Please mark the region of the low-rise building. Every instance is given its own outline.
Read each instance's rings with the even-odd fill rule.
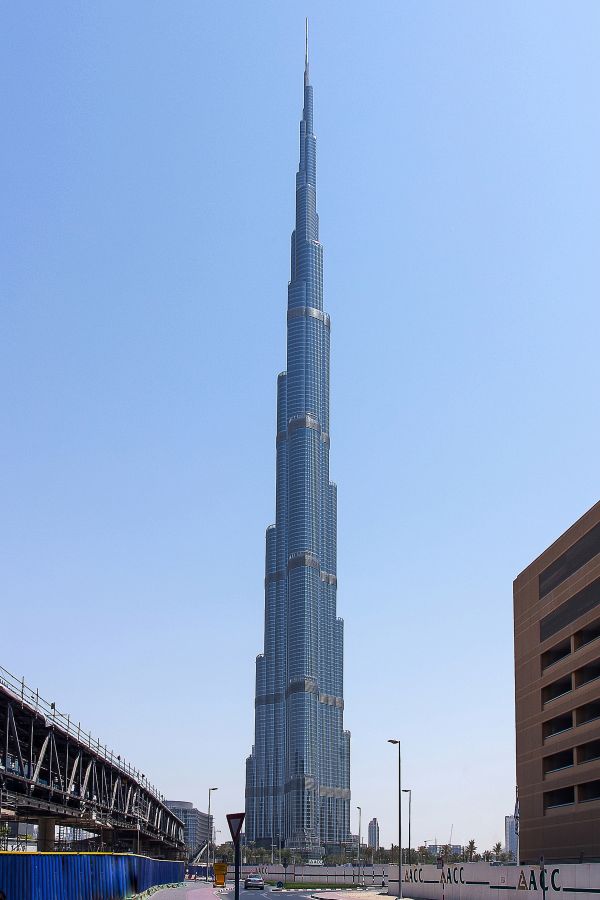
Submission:
[[[184,839],[188,853],[198,852],[207,841],[212,833],[213,817],[198,810],[191,802],[183,801],[166,801],[165,805],[184,822]]]
[[[516,718],[516,767],[519,796],[519,863],[536,863],[542,857],[553,862],[600,861],[600,517],[600,503],[596,504],[535,560],[514,581],[514,603]]]
[[[438,857],[444,856],[449,853],[450,856],[459,856],[463,854],[463,847],[460,845],[429,844],[427,847],[427,851],[431,856]]]

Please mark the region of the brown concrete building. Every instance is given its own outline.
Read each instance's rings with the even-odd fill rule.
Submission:
[[[600,501],[520,574],[514,582],[514,601],[517,775],[520,803],[520,862],[537,863],[542,855],[549,861],[600,861]]]

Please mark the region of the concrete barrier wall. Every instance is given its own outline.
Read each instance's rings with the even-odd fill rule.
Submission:
[[[359,866],[315,866],[289,865],[286,871],[281,865],[242,865],[242,872],[243,877],[249,874],[259,873],[268,881],[290,883],[297,883],[299,887],[303,884],[313,884],[351,887],[352,885],[363,884],[367,887],[380,887],[387,884],[388,865]],[[228,865],[227,879],[233,878],[233,864]]]
[[[528,897],[538,897],[542,900],[558,900],[558,895],[565,895],[572,900],[581,900],[581,894],[591,895],[590,900],[596,895],[600,895],[600,864],[586,864],[546,865],[543,874],[539,866],[498,866],[485,863],[458,863],[446,865],[440,870],[434,865],[402,866],[402,893],[404,897],[419,900],[506,900],[507,893],[518,892],[527,892]],[[398,866],[388,866],[388,894],[399,896]]]

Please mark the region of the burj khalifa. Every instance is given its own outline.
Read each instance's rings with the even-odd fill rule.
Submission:
[[[275,524],[269,526],[266,535],[264,648],[256,660],[255,741],[246,765],[246,842],[295,848],[313,856],[327,845],[344,843],[350,835],[350,733],[343,727],[343,623],[336,611],[337,575],[337,487],[329,478],[330,432],[330,318],[323,308],[323,247],[319,240],[319,222],[316,205],[316,138],[313,128],[313,90],[309,78],[307,29],[304,78],[304,103],[300,131],[300,156],[296,182],[295,226],[291,240],[291,276],[288,287],[287,322],[287,369],[277,377],[276,480]]]

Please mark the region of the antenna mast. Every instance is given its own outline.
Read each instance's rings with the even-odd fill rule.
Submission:
[[[305,81],[305,85],[308,84],[309,76],[309,22],[308,17],[305,20]]]

